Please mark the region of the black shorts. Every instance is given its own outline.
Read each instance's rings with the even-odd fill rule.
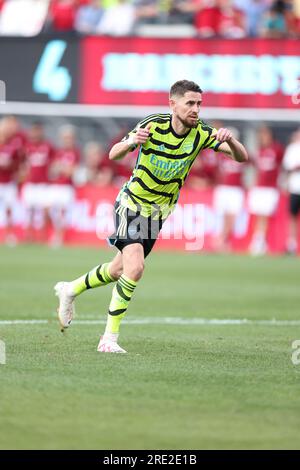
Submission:
[[[114,215],[115,223],[115,233],[108,238],[109,244],[117,247],[121,252],[125,246],[136,243],[143,245],[145,259],[151,251],[156,241],[163,223],[161,218],[145,217],[141,215],[139,211],[136,212],[121,205],[117,202],[115,205],[115,211]]]
[[[300,195],[298,194],[290,194],[289,206],[289,210],[291,215],[296,216],[299,214],[300,208]]]

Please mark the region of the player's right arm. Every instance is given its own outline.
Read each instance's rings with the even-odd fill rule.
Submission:
[[[127,154],[133,150],[138,146],[145,143],[149,137],[151,127],[151,123],[148,123],[146,127],[142,128],[143,127],[138,127],[133,131],[128,134],[128,136],[120,142],[116,143],[111,149],[109,153],[109,160],[118,160],[124,158]]]

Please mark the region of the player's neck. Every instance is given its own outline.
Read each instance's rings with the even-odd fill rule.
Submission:
[[[181,135],[179,136],[187,134],[190,129],[183,124],[176,116],[172,115],[171,121],[171,125],[176,134]]]

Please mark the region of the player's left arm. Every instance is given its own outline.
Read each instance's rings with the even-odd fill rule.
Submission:
[[[248,154],[245,148],[242,143],[235,139],[232,133],[229,129],[223,128],[219,128],[215,134],[216,140],[222,143],[218,146],[217,151],[224,153],[231,157],[234,160],[238,162],[245,162],[249,160]]]

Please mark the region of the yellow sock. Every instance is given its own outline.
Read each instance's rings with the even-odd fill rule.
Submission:
[[[104,264],[97,266],[93,269],[87,273],[75,280],[70,283],[70,291],[76,296],[89,289],[92,288],[103,286],[116,281],[116,280],[112,278],[109,272],[109,267],[111,263],[104,263]]]
[[[136,282],[131,280],[123,274],[119,279],[113,289],[111,303],[110,301],[109,310],[105,332],[105,334],[118,334],[122,318],[124,318],[130,301],[133,293],[137,284]]]

